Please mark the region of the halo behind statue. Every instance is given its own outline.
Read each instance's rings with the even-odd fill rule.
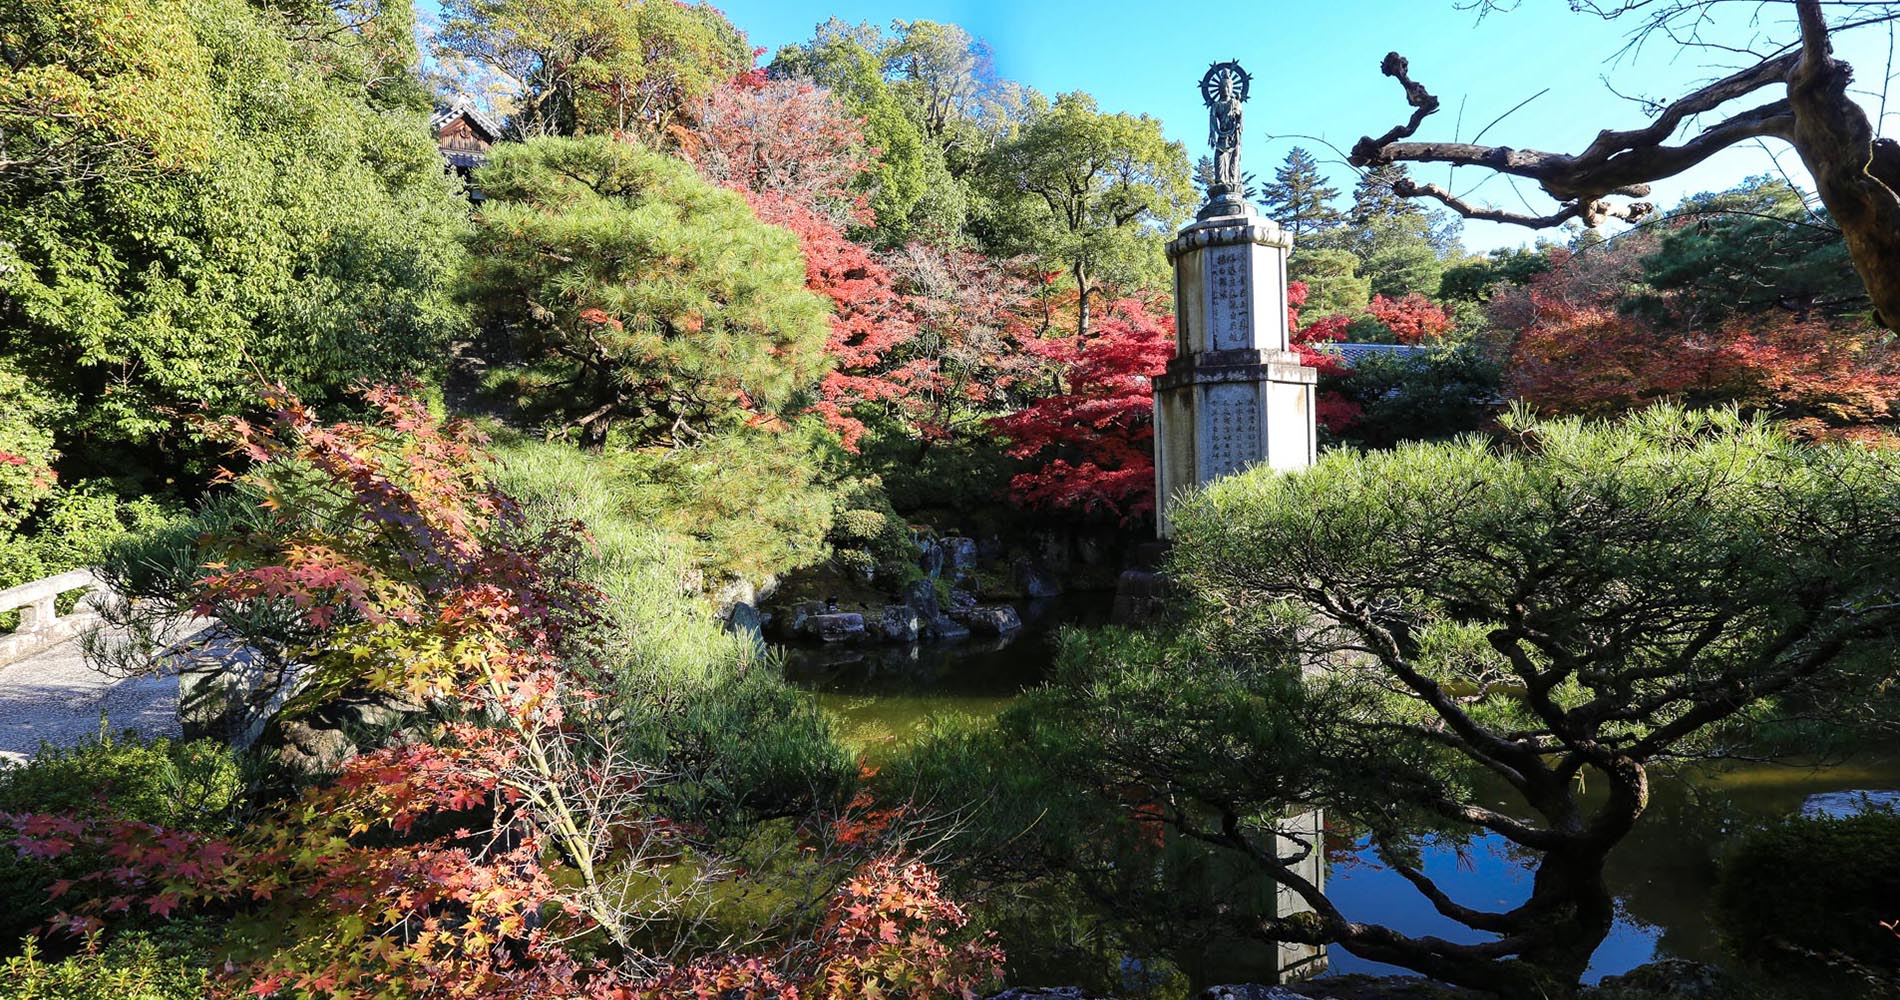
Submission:
[[[1236,61],[1230,61],[1212,64],[1201,80],[1200,92],[1205,104],[1211,106],[1220,99],[1224,83],[1231,82],[1236,98],[1243,102],[1248,99],[1251,77]]]

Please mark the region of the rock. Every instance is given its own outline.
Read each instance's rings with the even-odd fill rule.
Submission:
[[[1165,606],[1167,579],[1161,573],[1143,569],[1124,570],[1118,579],[1111,615],[1111,622],[1121,625],[1138,625],[1153,619]]]
[[[1005,605],[952,610],[948,613],[951,618],[967,627],[973,635],[1000,636],[1020,629],[1023,625],[1015,609]]]
[[[1093,567],[1102,565],[1108,562],[1108,551],[1102,540],[1094,535],[1086,535],[1075,539],[1075,561],[1084,566]]]
[[[718,613],[725,614],[734,606],[740,604],[756,605],[758,598],[756,588],[745,578],[734,578],[718,589],[714,596],[715,607]]]
[[[876,626],[880,637],[890,642],[913,643],[919,640],[924,626],[924,619],[916,609],[906,604],[885,605]]]
[[[793,639],[810,636],[809,624],[812,617],[826,613],[824,603],[817,601],[803,601],[792,605],[781,612],[772,616],[772,623],[775,637],[781,639]]]
[[[946,611],[951,612],[973,609],[977,606],[978,601],[976,593],[966,589],[953,589],[950,593]]]
[[[918,615],[927,621],[942,616],[935,587],[930,579],[912,581],[902,589],[902,597],[905,605],[916,611]]]
[[[1009,989],[984,999],[986,1000],[1090,1000],[1086,992],[1078,987],[1019,987]]]
[[[283,741],[275,749],[274,755],[278,763],[294,773],[309,776],[325,776],[335,774],[346,762],[358,754],[358,748],[340,729],[316,728],[301,720],[291,720],[278,727],[277,736]]]
[[[967,639],[972,635],[971,630],[947,615],[940,614],[927,622],[924,635],[934,640],[943,641],[951,641]]]
[[[866,638],[866,632],[863,615],[858,613],[834,613],[808,615],[801,628],[801,634],[828,642],[841,642]]]
[[[1665,959],[1636,967],[1623,975],[1604,977],[1595,989],[1609,994],[1621,990],[1640,991],[1654,995],[1677,997],[1696,997],[1728,995],[1729,987],[1734,985],[1732,976],[1713,965],[1682,959]]]
[[[934,579],[940,575],[944,567],[946,555],[944,545],[935,537],[926,537],[919,540],[918,545],[920,551],[918,565],[927,578]]]
[[[1035,563],[1027,559],[1017,559],[1013,566],[1016,579],[1024,596],[1031,599],[1059,596],[1063,591],[1061,585],[1044,571]]]
[[[975,540],[967,537],[946,537],[941,542],[944,552],[944,567],[954,575],[963,575],[973,570],[978,560],[978,548]]]
[[[1159,572],[1164,567],[1172,542],[1162,540],[1139,543],[1134,547],[1130,555],[1133,563],[1132,568]]]
[[[734,634],[749,635],[756,641],[763,641],[764,619],[756,607],[747,602],[739,602],[732,605],[728,611],[725,623],[726,630]]]

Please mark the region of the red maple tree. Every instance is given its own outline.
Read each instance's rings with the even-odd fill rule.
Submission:
[[[1009,441],[1009,455],[1043,462],[1039,468],[1013,476],[1009,492],[1017,504],[1049,512],[1106,513],[1127,524],[1153,513],[1155,502],[1152,379],[1163,371],[1174,350],[1173,317],[1153,313],[1149,304],[1138,298],[1120,298],[1107,303],[1085,344],[1078,336],[1025,337],[1019,341],[1022,350],[1058,365],[1064,389],[990,422],[992,428]]]
[[[1900,396],[1900,356],[1882,333],[1861,320],[1802,317],[1783,311],[1733,315],[1703,327],[1670,311],[1666,299],[1660,312],[1639,316],[1618,310],[1619,290],[1614,284],[1582,284],[1559,268],[1533,279],[1525,295],[1528,319],[1511,351],[1506,375],[1508,390],[1543,413],[1606,416],[1668,398],[1695,406],[1732,405],[1798,422],[1807,434],[1830,435],[1893,419]]]
[[[1316,424],[1330,432],[1339,433],[1358,419],[1362,411],[1360,405],[1327,385],[1350,371],[1340,354],[1325,349],[1326,345],[1344,341],[1350,322],[1344,314],[1335,314],[1320,317],[1302,326],[1300,309],[1306,302],[1308,290],[1304,282],[1294,281],[1288,284],[1288,315],[1289,341],[1293,350],[1300,355],[1302,364],[1317,369],[1321,382],[1315,405]]]
[[[914,414],[928,407],[919,400],[933,391],[935,371],[927,359],[904,356],[899,349],[918,335],[914,318],[894,288],[889,270],[849,230],[875,224],[860,182],[875,152],[865,147],[860,120],[848,114],[826,90],[802,81],[761,81],[746,75],[710,96],[698,114],[695,136],[686,153],[709,179],[745,194],[759,219],[797,234],[807,265],[807,288],[828,298],[834,307],[828,351],[835,365],[818,387],[819,401],[811,408],[838,432],[846,449],[854,451],[864,428],[860,410],[884,404]]]
[[[1416,291],[1391,300],[1383,295],[1374,295],[1368,305],[1366,313],[1389,330],[1395,339],[1402,344],[1415,345],[1438,339],[1451,329],[1452,321],[1442,308]]]

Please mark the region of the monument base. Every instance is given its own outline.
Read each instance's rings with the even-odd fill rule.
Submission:
[[[1167,501],[1188,489],[1259,464],[1282,471],[1307,468],[1316,458],[1315,421],[1317,370],[1301,365],[1299,355],[1288,351],[1235,350],[1202,353],[1173,360],[1166,373],[1155,380],[1155,438],[1160,535],[1171,537]]]

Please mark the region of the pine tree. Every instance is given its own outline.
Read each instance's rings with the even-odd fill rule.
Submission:
[[[1303,238],[1316,237],[1337,229],[1345,222],[1345,216],[1330,203],[1339,195],[1338,189],[1326,185],[1313,156],[1302,148],[1294,147],[1287,155],[1284,165],[1276,169],[1274,182],[1265,186],[1260,199],[1265,213],[1281,225],[1297,246]]]

